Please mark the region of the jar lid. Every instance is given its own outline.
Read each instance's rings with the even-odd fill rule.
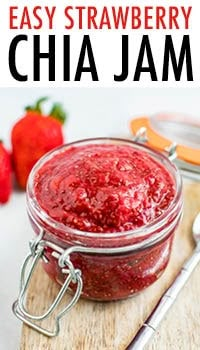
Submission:
[[[135,118],[131,120],[130,127],[136,141],[145,143],[149,146],[159,151],[166,152],[172,151],[175,161],[175,162],[179,168],[188,172],[200,174],[200,121],[195,120],[183,115],[175,114],[166,114],[157,114],[151,117],[145,116]]]

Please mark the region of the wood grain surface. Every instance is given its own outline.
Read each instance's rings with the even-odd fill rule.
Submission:
[[[200,184],[191,184],[184,187],[184,216],[181,224],[176,234],[171,257],[170,262],[165,272],[157,282],[143,292],[136,296],[129,299],[118,302],[109,302],[105,303],[80,300],[76,305],[61,321],[61,331],[59,336],[51,339],[41,335],[27,326],[23,324],[20,349],[21,350],[125,350],[128,345],[146,318],[151,312],[162,294],[170,284],[177,274],[186,258],[191,254],[194,247],[191,231],[192,223],[196,214],[200,211]],[[182,291],[174,305],[170,310],[161,324],[158,331],[150,343],[146,346],[145,350],[196,350],[200,349],[200,266],[198,266]],[[38,314],[45,310],[58,292],[59,287],[49,279],[40,266],[39,266],[33,277],[28,293],[27,300],[27,308],[36,314]],[[50,320],[42,322],[50,329],[54,327],[53,315]],[[70,297],[66,295],[62,305],[64,305]]]

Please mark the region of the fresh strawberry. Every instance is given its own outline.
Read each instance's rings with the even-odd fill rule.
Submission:
[[[10,196],[11,192],[11,162],[10,155],[7,151],[3,145],[2,141],[0,141],[0,203],[2,204],[7,202]]]
[[[63,144],[64,138],[63,139],[62,124],[64,123],[66,116],[60,104],[54,104],[53,107],[48,115],[43,114],[41,106],[44,101],[46,101],[46,98],[42,98],[37,101],[35,105],[26,108],[26,114],[13,126],[11,137],[13,152],[13,161],[16,178],[19,185],[23,189],[25,189],[29,173],[34,165],[39,159],[42,156],[47,152],[58,146]]]

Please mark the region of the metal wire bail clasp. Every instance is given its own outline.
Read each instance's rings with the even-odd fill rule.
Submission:
[[[13,307],[13,311],[16,316],[26,324],[44,335],[51,337],[58,335],[60,328],[60,319],[75,305],[79,298],[82,290],[82,283],[81,272],[79,269],[75,269],[66,250],[64,250],[52,243],[48,241],[42,240],[43,236],[43,231],[36,238],[30,242],[30,252],[25,259],[23,263],[21,271],[20,284],[20,289],[18,299],[14,302]],[[67,275],[65,281],[60,290],[58,294],[49,308],[44,314],[40,315],[33,315],[28,312],[25,305],[25,300],[27,289],[29,285],[31,278],[39,260],[42,259],[47,263],[49,263],[45,256],[44,251],[46,246],[51,247],[53,251],[52,255],[58,257],[58,264],[61,268],[63,273]],[[77,287],[75,293],[70,301],[63,310],[59,312],[55,319],[55,329],[52,331],[48,330],[37,324],[37,321],[41,321],[47,319],[54,311],[61,301],[71,282],[73,283],[77,283]]]

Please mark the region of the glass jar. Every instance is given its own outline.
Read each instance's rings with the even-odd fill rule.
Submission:
[[[83,140],[59,147],[41,158],[34,167],[29,177],[27,189],[27,210],[34,232],[42,239],[44,251],[42,252],[44,269],[52,279],[62,285],[71,274],[68,285],[71,292],[77,293],[77,283],[79,282],[79,290],[82,297],[102,301],[116,300],[126,298],[139,292],[150,285],[158,279],[165,269],[168,264],[175,230],[181,218],[182,210],[182,183],[180,174],[175,165],[164,155],[136,142],[126,140],[109,138]],[[106,144],[123,144],[148,153],[151,157],[164,166],[174,179],[175,187],[175,194],[168,208],[156,219],[152,222],[140,228],[124,232],[104,233],[97,233],[78,231],[52,219],[40,206],[36,198],[34,191],[34,179],[40,168],[53,157],[71,147],[77,147],[85,145],[90,145],[95,143]]]

